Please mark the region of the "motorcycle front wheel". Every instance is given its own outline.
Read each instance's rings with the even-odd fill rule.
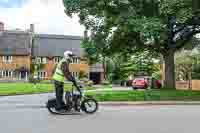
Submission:
[[[84,99],[81,104],[81,110],[88,114],[92,114],[96,112],[98,109],[98,103],[95,99],[91,98],[86,98],[88,99]]]

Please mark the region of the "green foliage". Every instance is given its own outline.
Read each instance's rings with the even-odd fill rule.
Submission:
[[[110,85],[110,82],[106,80],[104,80],[103,82],[102,80],[102,85]]]
[[[31,74],[33,74],[35,69],[34,64],[31,64],[30,66],[30,70]]]
[[[86,84],[87,86],[92,87],[93,83],[94,85],[93,81],[89,80],[86,82]]]
[[[79,74],[79,79],[88,78],[87,72],[86,74],[84,71],[80,71]]]
[[[193,15],[192,6],[192,0],[151,0],[147,1],[135,0],[120,1],[118,0],[92,0],[88,1],[74,0],[64,0],[65,11],[68,16],[72,16],[72,14],[78,14],[80,21],[86,28],[86,29],[91,31],[92,33],[88,40],[94,44],[97,51],[100,49],[104,49],[102,53],[107,53],[111,54],[115,52],[120,52],[131,53],[138,50],[145,49],[162,54],[166,54],[171,47],[169,47],[168,42],[168,37],[167,20],[168,16],[172,15],[176,16],[178,22],[183,23],[191,19]],[[185,41],[180,40],[177,46],[176,50],[178,50],[185,45]],[[112,51],[110,53],[104,51]]]
[[[163,74],[159,71],[152,73],[152,77],[158,80],[161,80],[161,75]]]
[[[119,57],[124,55],[120,55],[116,57],[115,64],[116,64],[115,68],[113,72],[113,80],[127,80],[128,78],[128,76],[136,74],[140,72],[144,72],[148,74],[149,75],[150,75],[154,72],[159,70],[158,69],[153,61],[153,59],[155,59],[154,55],[145,51],[141,51],[143,52],[134,53],[131,57],[125,57],[127,58],[121,57],[121,58]]]
[[[189,80],[189,72],[193,71],[192,70],[193,59],[191,55],[191,51],[184,51],[180,52],[178,55],[177,53],[176,60],[176,79],[179,80]]]
[[[200,1],[198,0],[193,0],[193,11],[199,13],[200,13]]]
[[[44,69],[45,65],[46,64],[40,64],[42,63],[38,64],[31,64],[30,68],[30,72],[33,74],[36,70],[37,71]],[[35,67],[36,66],[38,67]]]
[[[196,64],[193,66],[192,73],[192,79],[196,79],[197,80],[198,79],[199,81],[200,77],[200,64]]]
[[[64,4],[66,8],[67,15],[78,14],[81,20],[81,23],[89,29],[94,32],[94,36],[92,38],[94,41],[95,36],[100,34],[104,39],[104,42],[108,38],[108,34],[112,33],[113,28],[117,29],[113,33],[109,38],[110,42],[114,47],[111,48],[122,48],[119,50],[129,50],[127,49],[130,45],[133,49],[134,46],[147,48],[152,51],[152,48],[157,51],[162,52],[166,48],[168,48],[165,41],[167,38],[167,17],[170,15],[175,15],[180,22],[184,22],[192,17],[192,0],[164,0],[160,2],[157,0],[147,1],[133,0],[135,1],[122,2],[114,0],[96,0],[84,1],[76,0],[72,2],[71,0],[64,0]],[[153,43],[149,47],[145,42],[152,39],[155,41],[158,39],[161,40],[157,43]],[[118,44],[123,44],[122,46]]]
[[[180,80],[180,78],[184,80],[188,80],[189,78],[189,73],[191,72],[192,79],[200,79],[200,56],[198,47],[195,47],[195,49],[187,51],[182,51],[178,53],[177,52],[176,59],[176,66],[177,76],[177,80]],[[193,50],[194,51],[197,50],[194,54]]]
[[[109,74],[110,72],[109,76],[111,77],[109,77],[110,81],[122,80],[127,79],[130,74],[132,73],[134,68],[132,67],[134,67],[132,63],[130,61],[128,64],[128,59],[125,59],[127,58],[121,55],[115,55],[113,56],[112,57],[112,66],[111,64],[110,69],[108,69]]]
[[[98,53],[96,51],[95,45],[93,43],[86,40],[83,40],[81,44],[82,48],[86,49],[85,50],[85,57],[90,61],[88,62],[90,65],[94,64],[99,61],[98,57],[99,57]]]
[[[183,40],[181,38],[177,40],[177,43],[175,48],[170,47],[168,39],[168,17],[172,15],[176,17],[178,22],[182,23],[189,22],[193,15],[192,4],[192,0],[149,0],[147,1],[141,0],[79,0],[64,0],[65,11],[68,16],[73,16],[73,14],[77,14],[80,19],[80,23],[85,26],[87,30],[91,31],[92,35],[87,39],[90,43],[94,44],[97,51],[101,51],[96,55],[101,55],[99,58],[114,54],[115,53],[129,54],[130,55],[134,53],[142,50],[146,50],[151,52],[152,54],[157,53],[163,55],[168,62],[166,64],[170,64],[168,58],[168,57],[172,57],[169,59],[173,60],[172,54],[174,54],[174,52],[183,48],[192,37],[189,37]],[[164,79],[173,79],[174,71],[169,71],[168,75],[169,77]],[[166,65],[166,69],[170,65]],[[173,83],[168,81],[168,84]]]
[[[136,65],[135,69],[136,68],[135,72],[145,72],[149,75],[151,75],[153,72],[158,71],[158,67],[156,67],[156,65],[153,60],[153,59],[157,59],[158,55],[155,55],[147,51],[143,51],[143,52],[135,54],[133,56],[131,59],[134,65],[135,63]]]
[[[29,83],[34,83],[35,84],[41,82],[41,80],[40,79],[36,79],[32,76],[34,75],[29,76],[29,80],[28,78]]]

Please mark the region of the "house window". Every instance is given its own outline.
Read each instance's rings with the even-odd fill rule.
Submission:
[[[80,58],[77,58],[77,63],[80,64]]]
[[[3,56],[3,62],[6,63],[11,63],[12,61],[12,56]]]
[[[47,58],[45,57],[38,57],[37,59],[37,63],[42,64],[46,64],[47,62]]]
[[[32,58],[32,63],[35,63],[36,59]]]
[[[13,76],[13,72],[8,70],[3,70],[5,71],[0,71],[0,77],[3,78],[12,78]]]
[[[75,72],[76,77],[78,78],[79,77],[79,73],[77,72]]]
[[[72,72],[72,76],[76,78],[78,78],[79,74],[78,72]]]
[[[42,60],[41,57],[38,57],[36,62],[40,64],[41,62],[42,64]]]
[[[46,57],[42,57],[41,61],[42,59],[42,64],[46,64],[47,62],[47,58]]]
[[[72,63],[75,64],[79,64],[80,61],[79,58],[76,57],[72,59]]]
[[[59,63],[60,59],[60,57],[54,57],[54,61],[55,63]]]
[[[47,72],[41,71],[39,72],[38,73],[38,77],[42,79],[46,78],[47,76]]]

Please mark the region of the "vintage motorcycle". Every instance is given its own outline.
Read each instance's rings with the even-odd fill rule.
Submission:
[[[72,87],[71,91],[66,91],[65,94],[64,98],[65,106],[65,110],[67,111],[61,112],[55,110],[56,104],[56,98],[52,98],[47,101],[46,106],[49,112],[53,114],[57,114],[66,115],[78,113],[84,112],[88,114],[92,114],[96,112],[98,109],[98,102],[94,98],[90,96],[86,96],[85,94],[85,90],[84,90],[83,86],[79,85],[79,89],[76,88],[77,90],[81,90],[81,93],[77,91],[74,90],[75,86],[73,84]]]

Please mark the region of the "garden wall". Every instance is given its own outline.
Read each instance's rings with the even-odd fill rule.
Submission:
[[[176,81],[176,88],[179,89],[184,90],[188,90],[189,88],[189,81]],[[191,82],[192,86],[192,90],[199,90],[200,92],[200,80],[192,80],[192,84]]]

